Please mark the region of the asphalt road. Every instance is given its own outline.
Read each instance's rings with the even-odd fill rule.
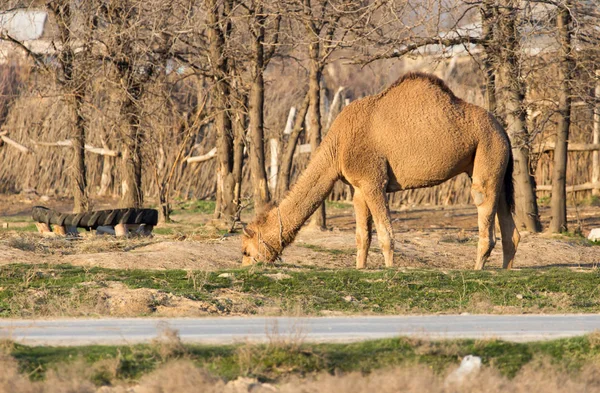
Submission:
[[[312,342],[345,342],[401,336],[408,336],[437,339],[466,338],[495,338],[513,341],[531,341],[583,335],[600,329],[600,315],[458,315],[420,316],[321,317],[317,318],[263,317],[184,318],[154,319],[139,318],[133,319],[69,319],[47,320],[0,320],[0,337],[31,345],[53,345],[130,344],[147,342],[155,338],[166,328],[177,330],[182,341],[190,343],[201,343],[222,344],[247,341],[264,342],[274,339],[299,339]]]

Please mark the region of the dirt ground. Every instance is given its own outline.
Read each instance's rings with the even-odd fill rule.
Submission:
[[[42,204],[68,212],[70,200],[42,201],[30,197],[14,196],[0,198],[0,223],[9,222],[9,229],[0,231],[0,264],[19,263],[66,263],[83,266],[97,266],[109,268],[173,269],[213,270],[238,267],[241,260],[239,235],[222,235],[210,228],[210,214],[179,214],[173,217],[178,223],[164,226],[178,229],[174,233],[167,235],[156,234],[152,239],[135,239],[120,241],[106,237],[85,236],[80,240],[45,239],[37,234],[11,231],[10,228],[26,224],[24,220],[33,205]],[[476,253],[477,225],[476,209],[471,206],[429,207],[425,206],[394,210],[392,214],[396,242],[395,265],[404,268],[468,269],[473,267]],[[354,266],[355,247],[353,210],[351,205],[336,204],[328,207],[328,223],[330,230],[324,232],[305,229],[301,231],[296,240],[283,254],[283,263],[289,267],[316,266],[324,268],[350,268]],[[597,267],[600,262],[600,249],[579,237],[555,236],[523,232],[515,264],[516,268],[535,267],[569,267],[587,269]],[[600,227],[600,207],[580,207],[569,209],[570,229],[580,225],[585,236],[593,227]],[[368,268],[380,268],[384,266],[375,234],[369,258]],[[486,267],[500,267],[502,258],[500,242],[498,243]],[[99,209],[111,206],[111,200],[96,204],[95,208]],[[549,222],[548,209],[541,209],[545,224]],[[248,221],[253,217],[249,215],[242,218]]]

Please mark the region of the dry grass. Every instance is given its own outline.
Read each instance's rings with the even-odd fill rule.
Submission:
[[[59,370],[54,370],[49,372],[46,379],[40,382],[33,382],[25,375],[19,373],[17,361],[12,358],[5,355],[0,355],[0,393],[92,393],[97,391],[95,385],[85,376],[90,374],[86,370],[86,366],[82,363],[72,364]]]
[[[155,351],[160,357],[162,362],[172,359],[179,358],[186,355],[187,351],[185,346],[181,340],[178,331],[165,325],[166,326],[161,326],[160,334],[152,340],[151,344]]]
[[[24,232],[8,232],[0,235],[0,240],[5,240],[8,246],[19,250],[33,252],[46,255],[57,255],[62,256],[66,255],[89,254],[122,251],[131,251],[135,249],[159,242],[158,238],[141,238],[135,237],[124,239],[111,236],[95,236],[84,234],[83,238],[51,237],[45,237],[38,233]]]
[[[596,366],[591,366],[578,377],[572,377],[560,372],[548,365],[541,368],[527,367],[512,380],[502,376],[493,369],[485,369],[476,377],[460,386],[449,386],[444,383],[444,377],[435,374],[429,369],[424,367],[398,368],[372,373],[366,376],[360,373],[354,373],[338,376],[334,376],[323,374],[309,381],[305,380],[294,380],[280,386],[280,392],[291,393],[315,393],[326,392],[367,393],[373,392],[384,393],[393,393],[400,392],[411,393],[434,392],[447,393],[453,392],[470,393],[477,393],[482,392],[491,393],[502,392],[523,393],[596,392],[600,391],[600,368]]]
[[[47,288],[26,288],[11,297],[10,305],[11,315],[22,318],[41,317],[72,317],[101,316],[132,317],[146,316],[173,317],[193,317],[224,314],[233,315],[244,315],[250,313],[249,308],[232,301],[229,308],[220,307],[210,302],[195,300],[154,289],[143,288],[131,289],[120,283],[110,282],[90,282],[57,292]]]
[[[17,363],[12,359],[5,356],[0,359],[0,393],[75,392],[138,393],[189,392],[253,392],[310,393],[333,392],[356,393],[401,393],[451,393],[455,392],[468,393],[527,393],[600,392],[600,367],[592,364],[575,377],[544,363],[526,367],[513,379],[506,378],[492,368],[485,368],[479,375],[459,386],[445,384],[445,375],[439,375],[426,367],[418,366],[388,369],[367,374],[356,372],[345,374],[332,375],[324,373],[307,377],[295,377],[274,385],[261,383],[253,379],[243,378],[227,383],[211,375],[188,360],[175,360],[169,362],[142,378],[135,385],[123,384],[110,387],[97,388],[85,377],[91,373],[85,370],[82,364],[76,362],[67,367],[49,373],[45,381],[31,382],[26,376],[19,373]]]
[[[11,307],[15,312],[15,317],[52,317],[112,315],[107,300],[100,292],[86,288],[73,288],[64,293],[57,293],[45,288],[39,289],[29,288],[14,295],[11,300]]]
[[[279,334],[273,325],[269,343],[263,345],[245,344],[234,346],[191,346],[182,344],[177,331],[165,327],[160,335],[148,345],[117,347],[54,348],[50,347],[27,347],[7,341],[0,341],[0,392],[31,392],[94,391],[105,393],[174,392],[200,391],[207,392],[276,392],[295,393],[342,392],[352,393],[433,392],[447,393],[510,392],[524,393],[600,392],[600,366],[597,349],[600,339],[597,333],[587,337],[527,344],[516,344],[493,341],[449,341],[437,342],[405,339],[376,341],[352,344],[303,344],[303,329],[295,329],[287,334]],[[448,376],[458,367],[458,363],[467,353],[481,356],[483,364],[481,372],[460,382],[449,382]]]

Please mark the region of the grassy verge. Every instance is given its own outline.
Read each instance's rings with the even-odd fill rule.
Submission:
[[[173,270],[157,271],[90,268],[67,265],[31,265],[15,264],[0,267],[0,317],[111,315],[110,309],[96,306],[110,296],[101,291],[117,283],[124,291],[149,290],[156,295],[148,298],[149,305],[137,314],[133,311],[130,315],[151,315],[153,311],[173,300],[163,296],[165,304],[161,304],[160,295],[166,295],[202,304],[207,314],[256,314],[325,315],[333,312],[349,314],[436,313],[517,313],[530,312],[563,313],[570,312],[581,313],[600,312],[600,270],[581,272],[564,269],[507,271],[493,270],[485,271],[383,270],[373,271],[308,269],[301,271],[282,268],[256,268],[212,272]]]
[[[5,344],[5,353],[18,361],[20,372],[28,375],[35,380],[43,379],[48,370],[59,368],[77,361],[85,363],[91,371],[90,378],[97,385],[113,383],[118,380],[135,380],[166,362],[176,359],[185,359],[221,378],[231,380],[241,376],[249,376],[264,381],[272,381],[293,375],[303,376],[320,372],[333,373],[358,371],[364,373],[397,366],[406,366],[424,365],[438,373],[444,372],[448,367],[459,363],[462,357],[470,354],[482,357],[483,365],[492,367],[505,376],[513,377],[525,366],[542,362],[550,363],[566,372],[576,372],[588,364],[597,364],[600,360],[600,340],[597,335],[543,342],[515,343],[492,340],[423,341],[405,338],[388,339],[346,344],[312,344],[288,342],[275,340],[268,344],[258,345],[251,344],[220,346],[183,345],[172,333],[170,339],[157,341],[148,345],[124,346],[48,347],[31,347],[14,344]]]
[[[34,223],[22,225],[12,225],[9,221],[9,226],[8,228],[0,227],[0,233],[5,233],[16,232],[20,233],[25,232],[37,232],[37,229]]]

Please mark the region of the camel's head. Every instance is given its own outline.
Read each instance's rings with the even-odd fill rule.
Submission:
[[[243,229],[242,244],[242,251],[243,255],[242,262],[243,266],[251,265],[258,262],[272,262],[276,259],[278,255],[277,251],[262,238],[259,230],[251,224]]]

